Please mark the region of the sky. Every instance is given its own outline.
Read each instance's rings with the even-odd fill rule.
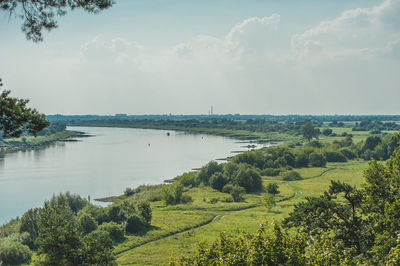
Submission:
[[[400,114],[400,0],[302,0],[201,0],[117,0],[114,6],[97,15],[88,14],[82,11],[72,11],[58,19],[58,28],[44,35],[44,41],[38,44],[28,41],[20,29],[22,21],[10,18],[5,12],[0,11],[0,73],[5,89],[11,89],[13,97],[28,98],[31,106],[46,114],[206,114],[212,105],[215,114]]]

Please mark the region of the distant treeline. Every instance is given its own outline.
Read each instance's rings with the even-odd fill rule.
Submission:
[[[218,119],[210,120],[193,119],[181,120],[163,120],[145,119],[139,120],[117,119],[106,119],[102,120],[70,121],[67,125],[84,126],[122,127],[170,130],[176,130],[194,133],[198,133],[211,134],[232,137],[239,139],[260,139],[265,138],[267,134],[272,132],[283,133],[290,135],[301,135],[300,129],[303,124],[304,126],[305,121],[300,121],[294,122],[288,121],[284,122],[263,120],[253,120],[255,119],[241,120]],[[315,122],[317,123],[317,125],[322,123]]]
[[[235,114],[213,115],[174,115],[170,114],[156,115],[129,115],[125,114],[107,115],[62,115],[59,114],[55,115],[50,115],[46,116],[46,119],[51,122],[56,121],[75,121],[119,119],[126,120],[181,120],[218,120],[222,119],[235,120],[247,120],[252,119],[257,120],[280,121],[305,121],[303,120],[332,122],[345,121],[361,121],[365,120],[376,121],[400,121],[400,115],[245,115]]]

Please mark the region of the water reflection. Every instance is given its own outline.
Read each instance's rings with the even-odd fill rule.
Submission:
[[[76,128],[76,130],[84,131],[97,137],[83,138],[81,142],[60,142],[41,149],[11,153],[0,153],[0,224],[18,215],[33,207],[40,207],[44,200],[48,199],[55,193],[70,191],[86,197],[90,195],[91,199],[121,194],[126,187],[135,187],[142,184],[156,184],[197,167],[200,167],[212,159],[223,158],[232,155],[230,151],[241,150],[244,143],[237,143],[233,140],[221,137],[177,133],[173,131],[163,131],[122,128]]]

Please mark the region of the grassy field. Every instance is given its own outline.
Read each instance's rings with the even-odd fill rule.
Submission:
[[[120,265],[167,265],[171,258],[175,259],[193,252],[201,241],[212,241],[216,239],[221,231],[234,235],[246,230],[250,232],[255,232],[261,222],[266,219],[271,222],[275,220],[280,221],[289,214],[295,204],[305,199],[306,196],[317,196],[329,187],[331,180],[338,180],[347,182],[354,185],[359,185],[362,178],[363,170],[367,165],[366,161],[357,160],[344,163],[330,163],[324,168],[309,168],[297,169],[304,179],[297,181],[282,181],[280,177],[263,177],[263,185],[274,182],[279,184],[280,194],[276,197],[277,204],[268,212],[262,203],[264,194],[246,194],[245,202],[235,203],[222,201],[230,195],[213,190],[208,187],[193,188],[185,192],[194,198],[193,203],[166,207],[162,202],[155,202],[152,205],[153,212],[152,229],[142,236],[129,236],[114,249]]]

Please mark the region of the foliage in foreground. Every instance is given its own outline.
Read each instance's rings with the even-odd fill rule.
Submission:
[[[354,264],[357,262],[361,262],[361,258],[354,256],[353,250],[344,248],[342,244],[334,245],[327,237],[318,242],[315,241],[310,244],[310,239],[303,233],[291,234],[282,229],[278,224],[274,223],[270,229],[266,223],[262,223],[256,234],[247,233],[243,233],[236,237],[234,237],[221,233],[219,239],[210,246],[205,243],[201,244],[195,255],[181,258],[180,264],[183,265],[338,265],[342,263],[349,264]],[[175,261],[170,264],[174,265]]]
[[[294,210],[283,222],[284,227],[289,228],[293,227],[301,229],[297,234],[292,234],[275,224],[271,232],[262,225],[256,234],[243,233],[236,237],[232,237],[222,233],[219,239],[210,246],[202,244],[194,256],[184,257],[179,262],[184,265],[353,265],[357,264],[378,265],[397,265],[400,261],[400,246],[399,242],[400,218],[400,148],[397,148],[390,159],[385,163],[380,164],[373,159],[364,173],[365,181],[360,189],[342,182],[332,181],[329,190],[319,197],[308,197],[305,202],[296,205]]]

